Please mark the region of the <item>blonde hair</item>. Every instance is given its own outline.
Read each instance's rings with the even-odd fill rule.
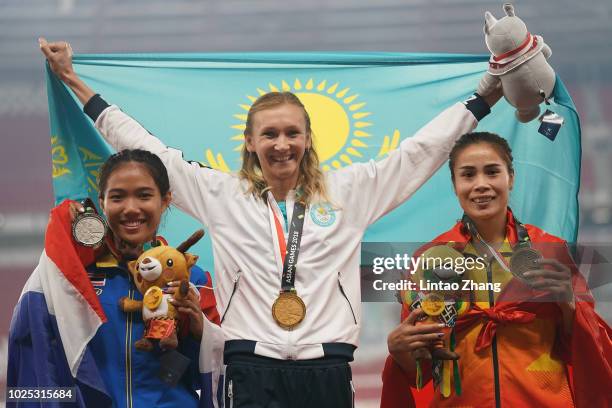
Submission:
[[[299,174],[296,189],[300,192],[298,199],[306,205],[316,200],[329,201],[326,186],[324,174],[319,166],[319,159],[313,144],[311,142],[311,147],[305,151],[299,167]],[[303,110],[306,126],[306,137],[312,139],[311,120],[304,106],[296,95],[290,92],[269,92],[259,97],[250,108],[248,113],[244,133],[245,137],[252,135],[253,127],[253,118],[256,113],[264,110],[274,108],[286,104],[294,105],[299,107]],[[248,151],[245,143],[242,152],[242,167],[239,173],[239,177],[247,181],[249,185],[248,192],[258,197],[263,197],[269,188],[263,176],[260,163],[256,154]]]

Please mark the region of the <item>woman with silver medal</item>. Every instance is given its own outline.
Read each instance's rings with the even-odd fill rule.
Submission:
[[[491,89],[447,109],[380,161],[356,164],[323,174],[314,145],[309,116],[300,100],[290,92],[273,92],[263,95],[252,104],[247,115],[241,171],[237,174],[228,174],[184,161],[180,151],[170,148],[146,131],[138,122],[105,101],[85,84],[73,71],[70,50],[65,42],[48,43],[41,38],[41,49],[54,73],[71,88],[102,135],[115,149],[141,148],[158,154],[168,168],[172,181],[173,203],[207,227],[212,240],[218,299],[225,341],[224,350],[225,374],[224,395],[226,406],[347,407],[353,405],[354,391],[349,363],[357,346],[361,322],[359,269],[361,240],[368,226],[409,198],[445,161],[450,147],[460,135],[472,130],[501,96],[501,89]]]
[[[198,364],[204,314],[212,320],[218,319],[214,301],[210,275],[194,265],[191,269],[191,282],[202,290],[190,290],[185,298],[170,300],[181,315],[182,323],[177,329],[181,335],[177,350],[165,351],[158,346],[149,352],[138,351],[136,344],[146,329],[141,313],[125,313],[118,304],[127,298],[133,301],[143,300],[126,265],[128,261],[138,258],[153,240],[157,244],[162,238],[156,236],[160,221],[171,200],[167,170],[159,158],[145,150],[123,150],[108,158],[99,171],[99,204],[104,216],[97,214],[91,198],[83,202],[65,201],[52,210],[46,237],[46,247],[39,266],[29,279],[26,288],[41,286],[42,290],[24,290],[20,304],[27,304],[27,308],[17,307],[11,325],[10,334],[7,385],[13,387],[33,386],[40,387],[71,387],[74,394],[73,405],[78,407],[143,406],[170,407],[196,407],[199,403],[198,391],[200,378]],[[89,318],[84,302],[104,314],[103,321],[79,347],[83,347],[77,375],[71,374],[74,361],[69,354],[76,349],[73,338],[78,338]],[[45,267],[44,259],[51,247],[48,242],[59,248],[57,259],[63,262],[56,267],[65,274],[55,275]],[[44,281],[60,284],[63,290],[44,290]],[[76,309],[68,308],[67,296],[81,299]],[[175,292],[178,282],[172,282],[164,290],[171,294]],[[48,304],[54,305],[54,316],[44,314]],[[67,337],[58,327],[69,328]],[[69,282],[67,272],[74,280]]]

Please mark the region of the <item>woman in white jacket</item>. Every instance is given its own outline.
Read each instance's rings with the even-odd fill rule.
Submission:
[[[351,407],[354,392],[349,364],[357,345],[361,317],[359,270],[361,240],[368,226],[409,198],[445,161],[456,139],[475,128],[502,94],[497,88],[484,97],[476,95],[464,103],[458,103],[443,112],[381,161],[355,164],[323,175],[313,143],[309,115],[294,94],[273,92],[262,96],[253,104],[248,114],[242,169],[238,174],[228,174],[184,161],[181,152],[165,145],[117,107],[109,105],[73,72],[70,45],[64,42],[48,43],[41,38],[41,48],[55,74],[71,88],[103,136],[115,149],[140,148],[156,153],[168,168],[174,205],[203,222],[211,234],[217,282],[217,296],[225,338],[224,359],[227,364],[224,393],[227,406],[266,406]],[[427,335],[434,339],[437,329],[433,327]]]

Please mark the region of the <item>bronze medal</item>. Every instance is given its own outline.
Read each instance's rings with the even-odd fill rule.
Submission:
[[[306,308],[302,299],[295,292],[281,292],[277,299],[275,301],[272,307],[272,315],[277,324],[284,329],[290,330],[300,324],[304,318],[306,313]]]
[[[528,279],[524,277],[524,273],[531,270],[535,270],[540,268],[536,261],[542,258],[542,255],[536,250],[527,246],[516,249],[513,253],[510,260],[510,272],[516,277],[526,282]]]

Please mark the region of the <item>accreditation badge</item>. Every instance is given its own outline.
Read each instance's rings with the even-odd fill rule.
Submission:
[[[296,293],[287,291],[288,292],[281,292],[277,299],[275,301],[272,307],[272,315],[277,324],[284,329],[288,330],[292,329],[302,322],[306,314],[306,307],[303,301]]]

